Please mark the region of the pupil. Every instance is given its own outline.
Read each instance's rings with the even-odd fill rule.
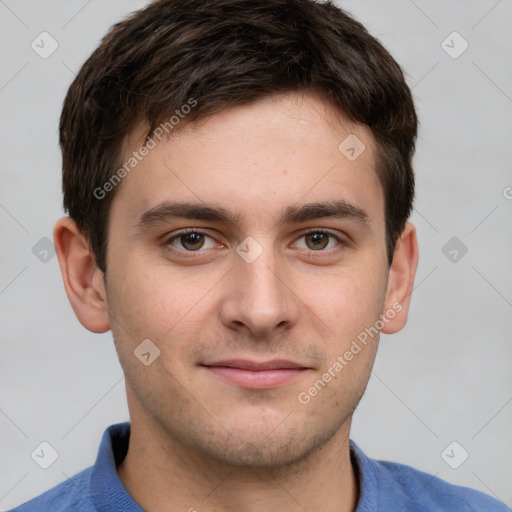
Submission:
[[[191,233],[186,235],[185,236],[185,243],[183,244],[185,248],[191,249],[193,250],[201,248],[202,244],[202,235],[197,233]],[[191,245],[194,247],[189,247],[186,245]]]
[[[312,239],[314,245],[313,249],[322,249],[326,247],[327,236],[323,233],[315,233],[311,235],[308,236]],[[317,244],[320,242],[320,245]],[[323,244],[321,243],[324,242]]]

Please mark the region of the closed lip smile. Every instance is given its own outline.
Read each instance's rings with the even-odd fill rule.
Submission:
[[[203,363],[201,366],[214,375],[242,387],[252,389],[268,389],[275,388],[297,378],[311,368],[302,365],[289,360],[278,359],[260,362],[251,360],[241,359],[234,359],[230,360],[224,360],[207,363]]]

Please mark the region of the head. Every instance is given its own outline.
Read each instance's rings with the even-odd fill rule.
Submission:
[[[414,228],[408,221],[415,191],[412,166],[417,120],[411,95],[398,64],[364,27],[330,2],[318,3],[311,0],[190,0],[163,0],[152,3],[112,28],[78,74],[66,96],[60,126],[63,167],[64,208],[70,217],[57,222],[54,235],[68,297],[82,325],[96,333],[111,329],[126,378],[130,413],[143,423],[156,425],[179,443],[229,463],[252,465],[287,464],[307,455],[350,424],[351,415],[366,387],[381,332],[394,333],[404,326],[418,257]],[[291,380],[267,388],[239,386],[215,370],[217,362],[237,359],[263,362],[286,359],[301,368]],[[147,364],[138,356],[142,340]]]

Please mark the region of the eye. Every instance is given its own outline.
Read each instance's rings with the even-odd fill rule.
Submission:
[[[207,249],[215,247],[216,243],[211,237],[197,230],[188,229],[174,235],[165,242],[165,245],[170,245],[178,249],[183,249],[189,252],[196,252],[202,249]],[[209,247],[206,241],[207,239],[210,241]]]
[[[321,251],[326,249],[331,249],[343,243],[341,241],[336,235],[326,231],[316,230],[310,230],[310,231],[302,235],[299,240],[305,239],[305,247],[298,247],[308,249],[315,251]],[[331,241],[338,242],[332,246]],[[330,243],[331,247],[328,247]]]
[[[219,245],[212,237],[201,231],[192,228],[184,230],[172,236],[164,242],[164,246],[169,246],[178,251],[189,253],[205,252],[200,249],[208,250]],[[295,246],[299,248],[316,252],[327,252],[343,244],[339,237],[328,231],[316,229],[311,229],[300,236]]]

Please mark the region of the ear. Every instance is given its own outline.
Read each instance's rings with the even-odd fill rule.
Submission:
[[[97,267],[86,238],[72,219],[68,217],[62,217],[56,224],[53,232],[54,242],[63,279],[65,290],[72,307],[80,323],[87,329],[96,333],[103,333],[110,329],[103,276],[103,272]]]
[[[383,314],[388,319],[381,331],[386,334],[391,334],[400,331],[406,324],[410,302],[418,261],[418,247],[415,226],[408,221],[396,245],[393,260],[389,271],[387,288]]]

